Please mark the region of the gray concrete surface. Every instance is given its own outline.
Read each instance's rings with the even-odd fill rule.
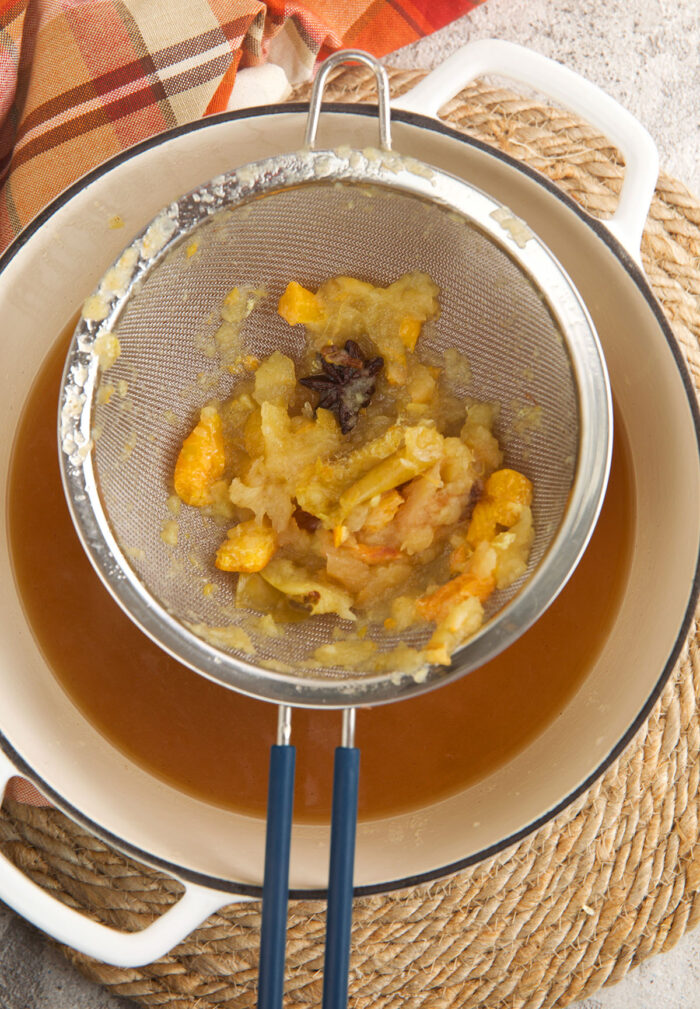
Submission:
[[[432,68],[466,42],[486,38],[500,38],[529,47],[572,68],[608,92],[646,126],[659,147],[662,169],[685,183],[695,193],[700,195],[700,0],[515,0],[488,0],[483,6],[429,37],[388,57],[392,66]]]
[[[645,124],[659,146],[662,168],[682,181],[696,193],[700,193],[700,0],[494,0],[490,0],[481,8],[438,33],[390,56],[391,65],[432,67],[469,39],[496,37],[526,45],[564,63],[588,77],[622,103]],[[131,1004],[84,980],[60,955],[50,941],[0,903],[0,1009],[124,1009]],[[616,985],[578,1004],[574,1009],[700,1009],[700,930],[687,935],[671,952],[654,957]]]
[[[114,996],[100,986],[90,983],[72,967],[60,952],[46,937],[0,902],[0,1009],[133,1009],[135,1003]]]

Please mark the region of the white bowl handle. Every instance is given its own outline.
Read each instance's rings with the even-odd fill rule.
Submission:
[[[631,114],[598,87],[559,63],[523,47],[500,40],[479,40],[462,47],[412,89],[392,102],[393,107],[437,117],[438,111],[471,81],[488,73],[495,73],[528,84],[564,105],[595,126],[620,149],[625,159],[625,174],[617,208],[611,220],[602,221],[636,261],[640,262],[641,238],[658,175],[658,151],[649,133]]]
[[[168,953],[212,913],[224,906],[251,899],[184,882],[186,892],[167,912],[142,930],[134,933],[124,933],[96,922],[64,904],[33,882],[0,853],[0,898],[27,920],[59,941],[89,956],[118,967],[135,967],[149,963]],[[0,750],[0,795],[4,794],[8,780],[18,772]]]

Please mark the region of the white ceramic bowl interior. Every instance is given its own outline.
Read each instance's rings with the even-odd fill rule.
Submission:
[[[700,475],[693,393],[679,366],[669,329],[638,268],[609,235],[533,174],[489,150],[406,115],[394,128],[395,148],[468,179],[524,217],[564,265],[588,305],[606,355],[618,410],[629,436],[636,483],[636,534],[627,589],[616,610],[612,631],[588,677],[553,723],[532,743],[488,777],[458,795],[415,812],[359,825],[355,881],[360,892],[396,887],[443,874],[517,840],[580,793],[609,764],[642,722],[674,662],[691,617],[700,535]],[[188,796],[151,776],[116,749],[81,715],[47,667],[25,618],[12,573],[5,525],[0,536],[0,691],[2,706],[0,745],[8,758],[71,815],[119,848],[189,881],[232,892],[257,894],[263,874],[264,821],[222,810]],[[0,282],[0,373],[3,385],[0,420],[7,435],[0,446],[0,477],[5,494],[14,428],[28,392],[49,348],[121,248],[170,200],[222,171],[300,145],[305,114],[289,109],[209,120],[126,153],[58,200],[4,259]],[[324,827],[294,826],[290,884],[295,895],[318,893],[326,884],[328,835]],[[328,146],[375,144],[375,123],[367,114],[347,109],[323,116],[320,141]],[[126,222],[122,230],[108,227],[116,213]]]

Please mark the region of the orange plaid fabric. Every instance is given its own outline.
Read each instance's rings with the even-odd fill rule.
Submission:
[[[318,58],[337,48],[362,48],[379,57],[439,28],[477,5],[481,0],[309,0],[302,2],[243,0],[91,0],[0,0],[0,251],[42,207],[73,181],[116,153],[160,131],[225,109],[238,69],[271,61],[292,66],[296,80],[310,76]]]

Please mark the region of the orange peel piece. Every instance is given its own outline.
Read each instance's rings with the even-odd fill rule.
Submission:
[[[493,472],[486,481],[484,496],[474,508],[467,532],[467,542],[473,546],[479,543],[492,541],[498,531],[498,527],[510,528],[519,520],[524,506],[530,507],[532,500],[532,483],[527,477],[515,470],[504,468]]]
[[[438,622],[445,619],[456,605],[470,597],[474,597],[483,602],[491,595],[495,588],[495,579],[492,574],[482,578],[472,572],[467,572],[452,579],[432,592],[419,598],[416,602],[416,609],[424,619]]]
[[[207,407],[202,410],[199,421],[182,445],[174,470],[174,488],[177,495],[185,504],[200,507],[209,503],[211,486],[222,477],[225,469],[225,449],[221,418],[215,408]]]
[[[250,574],[261,571],[269,562],[277,549],[277,537],[270,527],[263,526],[254,520],[246,520],[229,530],[227,539],[218,549],[215,561],[216,567],[224,571]]]
[[[296,282],[292,280],[287,286],[278,303],[278,313],[289,325],[321,323],[324,319],[326,314],[315,294]]]
[[[391,547],[379,545],[371,545],[357,542],[354,546],[348,548],[361,560],[368,565],[384,564],[401,557],[401,551]]]
[[[399,325],[399,338],[404,346],[413,353],[421,330],[421,320],[413,316],[408,315],[403,317]]]

